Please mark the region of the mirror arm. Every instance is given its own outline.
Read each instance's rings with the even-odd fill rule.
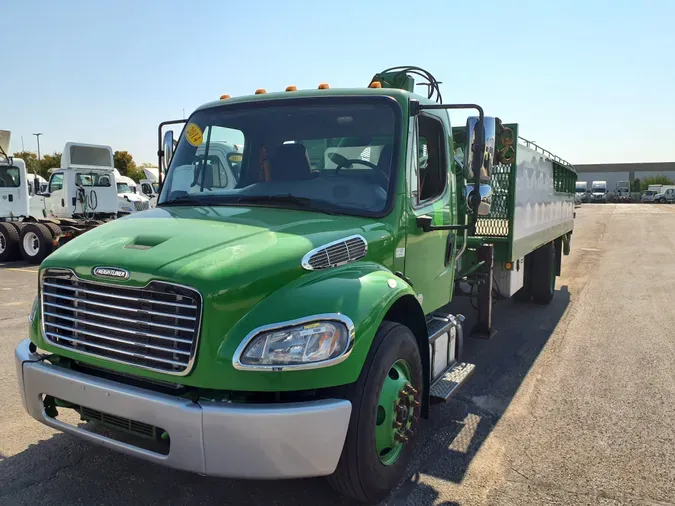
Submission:
[[[161,122],[158,127],[158,149],[157,153],[158,157],[158,173],[159,178],[158,183],[161,188],[162,182],[162,172],[161,168],[162,164],[162,160],[164,156],[164,152],[162,148],[163,134],[162,136],[163,127],[168,125],[183,124],[187,123],[187,119],[182,119],[178,120],[173,120]]]

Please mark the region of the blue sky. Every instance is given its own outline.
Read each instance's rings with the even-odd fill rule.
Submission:
[[[42,132],[41,153],[60,151],[67,140],[107,144],[116,150],[129,150],[138,162],[156,162],[156,127],[160,121],[188,116],[194,108],[225,93],[243,96],[262,86],[270,92],[294,83],[298,88],[313,88],[323,81],[335,87],[364,87],[375,72],[396,65],[417,65],[428,69],[442,82],[444,102],[477,102],[490,114],[520,125],[520,133],[573,163],[648,161],[675,161],[675,28],[675,1],[495,1],[467,2],[428,0],[413,9],[412,2],[395,0],[322,2],[305,0],[231,2],[207,0],[150,2],[119,0],[112,2],[73,0],[1,1],[2,31],[0,46],[3,77],[0,81],[0,129],[12,130],[12,150],[21,150],[21,135],[27,150],[36,151],[34,132]]]

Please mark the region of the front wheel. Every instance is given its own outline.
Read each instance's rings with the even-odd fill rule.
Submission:
[[[423,387],[423,374],[419,350],[414,335],[407,327],[391,322],[384,322],[378,330],[360,376],[355,385],[351,396],[352,408],[349,430],[336,471],[328,478],[331,485],[342,494],[362,503],[375,503],[382,500],[399,484],[405,473],[407,465],[412,455],[421,406]]]

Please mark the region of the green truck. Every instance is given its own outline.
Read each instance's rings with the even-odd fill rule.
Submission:
[[[517,124],[506,124],[470,104],[443,104],[436,79],[417,67],[398,67],[376,74],[368,87],[343,89],[288,90],[219,100],[200,107],[189,116],[176,143],[171,129],[184,120],[161,123],[158,134],[161,193],[156,208],[121,218],[91,230],[54,252],[40,265],[38,294],[29,317],[29,336],[16,347],[15,357],[20,391],[26,412],[42,423],[97,444],[159,464],[210,476],[268,479],[326,476],[339,493],[368,504],[383,499],[403,479],[421,419],[430,417],[430,405],[447,401],[476,369],[462,360],[464,317],[445,309],[455,297],[470,296],[478,311],[471,335],[488,339],[493,335],[492,306],[495,297],[550,303],[573,230],[576,172],[572,166],[533,144],[519,140]],[[218,159],[207,155],[217,143],[244,145],[231,161],[238,166],[236,185],[224,180]],[[449,110],[473,110],[464,126],[451,128]],[[61,414],[74,411],[88,424],[72,425]],[[415,78],[425,79],[429,93],[414,93]]]

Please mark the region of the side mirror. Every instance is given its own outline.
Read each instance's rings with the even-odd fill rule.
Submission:
[[[475,190],[475,184],[468,184],[466,187],[466,193],[467,205],[471,210],[478,209],[478,216],[484,216],[489,214],[491,209],[492,193],[492,188],[486,184],[480,184],[478,191]]]
[[[466,131],[465,144],[463,148],[465,177],[468,181],[475,181],[476,177],[476,173],[480,173],[480,181],[488,181],[490,178],[494,161],[495,153],[497,122],[496,118],[492,117],[483,117],[482,126],[478,117],[468,117],[466,125]]]
[[[160,169],[166,172],[170,164],[174,151],[174,144],[173,131],[169,130],[165,132],[163,139],[162,146],[163,155],[162,158],[162,165]]]

